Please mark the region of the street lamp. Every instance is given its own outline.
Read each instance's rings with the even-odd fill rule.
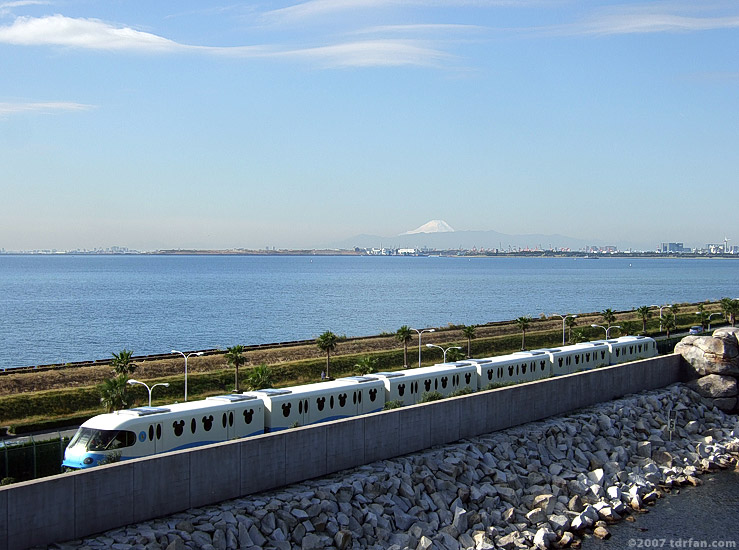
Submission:
[[[606,336],[606,340],[609,339],[609,331],[614,328],[622,329],[621,328],[623,327],[616,325],[615,325],[607,327],[601,325],[595,324],[591,324],[591,327],[596,328],[601,328],[605,330]]]
[[[134,379],[130,379],[126,382],[130,385],[138,384],[142,385],[147,388],[149,396],[149,407],[151,407],[152,391],[155,387],[160,386],[169,387],[169,383],[156,383],[150,387],[143,382]]]
[[[446,353],[451,349],[463,349],[459,346],[453,346],[446,348],[446,349],[440,346],[432,344],[426,344],[426,347],[430,348],[434,347],[442,350],[443,354],[443,362],[446,363]]]
[[[670,305],[672,304],[667,304],[660,306],[655,304],[655,305],[649,307],[659,307],[660,329],[659,327],[660,333],[663,329],[662,325],[662,321],[663,317],[662,312],[663,308],[672,306]]]
[[[418,344],[419,352],[419,358],[418,363],[419,369],[421,366],[421,337],[422,333],[427,332],[435,332],[435,329],[424,329],[420,330],[413,328],[410,329],[413,330],[417,332],[419,337],[419,346]]]
[[[563,329],[562,345],[564,346],[566,342],[565,339],[566,320],[568,317],[577,318],[577,314],[568,314],[566,315],[554,314],[551,316],[554,316],[562,318],[562,331]]]
[[[179,354],[183,356],[185,360],[185,368],[184,391],[184,401],[187,402],[188,389],[187,382],[187,372],[188,374],[187,365],[187,361],[190,356],[194,355],[198,356],[202,356],[204,352],[192,352],[186,355],[184,352],[172,349],[171,353],[175,354],[175,353]]]
[[[708,317],[708,326],[707,330],[710,331],[711,329],[711,318],[714,316],[721,316],[724,314],[720,313],[710,313]]]

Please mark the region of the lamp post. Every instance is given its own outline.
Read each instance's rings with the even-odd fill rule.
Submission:
[[[417,332],[418,333],[419,341],[418,347],[419,351],[418,363],[419,369],[421,366],[421,337],[422,333],[427,332],[435,332],[435,329],[426,329],[418,330],[420,329],[411,328],[411,330],[413,330]]]
[[[660,329],[659,327],[660,333],[662,330],[662,318],[663,320],[662,312],[663,308],[672,306],[670,305],[672,304],[666,304],[661,306],[655,305],[652,307],[659,307]]]
[[[563,329],[562,345],[564,346],[566,342],[565,338],[566,332],[566,320],[568,317],[577,318],[577,314],[568,314],[564,315],[556,314],[551,315],[554,316],[562,318],[562,331]]]
[[[711,318],[714,316],[721,316],[724,314],[718,313],[710,313],[708,319],[708,326],[707,330],[710,331],[711,329]]]
[[[453,346],[446,348],[444,348],[440,346],[432,344],[426,344],[426,347],[430,348],[434,347],[442,350],[443,354],[443,362],[446,363],[446,353],[451,349],[463,349],[459,346]]]
[[[204,352],[192,352],[186,355],[184,352],[172,349],[171,353],[175,354],[175,353],[179,354],[183,356],[185,360],[185,368],[184,391],[184,401],[187,402],[188,389],[187,380],[188,371],[187,366],[187,361],[190,356],[194,355],[198,356],[202,356]]]
[[[133,379],[129,379],[127,382],[129,385],[138,384],[142,385],[147,388],[149,396],[149,407],[151,407],[152,391],[155,387],[160,386],[169,387],[169,383],[157,383],[149,387],[146,383]]]
[[[595,324],[591,324],[591,327],[596,328],[601,328],[605,330],[606,336],[606,340],[609,339],[609,331],[614,328],[616,328],[621,329],[622,327],[617,325],[613,325],[609,327],[606,327],[601,325]]]

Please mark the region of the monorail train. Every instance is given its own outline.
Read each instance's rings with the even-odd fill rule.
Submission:
[[[390,401],[408,405],[420,403],[424,393],[438,392],[445,396],[464,390],[481,390],[506,384],[531,381],[651,357],[657,355],[656,343],[651,337],[627,336],[614,339],[594,341],[556,348],[517,352],[502,356],[467,360],[405,370],[342,378],[336,380],[287,388],[271,389],[219,396],[161,407],[139,407],[96,416],[83,423],[67,447],[62,465],[66,469],[82,469],[120,459],[129,459],[256,435],[314,423],[323,422],[380,411]]]

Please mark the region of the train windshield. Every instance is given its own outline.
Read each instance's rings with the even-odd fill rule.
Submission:
[[[90,451],[103,451],[117,449],[134,445],[136,441],[136,433],[124,430],[101,430],[86,428],[80,428],[68,445],[69,450],[78,447]]]

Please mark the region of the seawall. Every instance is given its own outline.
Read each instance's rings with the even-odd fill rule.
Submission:
[[[390,458],[560,414],[639,391],[660,388],[684,379],[684,363],[679,355],[668,355],[618,366],[609,367],[345,420],[329,424],[315,425],[257,437],[125,462],[13,485],[0,489],[0,547],[14,550],[82,537],[106,530],[245,495],[260,492],[379,460]]]

